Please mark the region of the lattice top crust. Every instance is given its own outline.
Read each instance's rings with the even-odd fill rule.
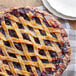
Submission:
[[[0,23],[0,76],[60,76],[67,66],[70,60],[71,49],[69,43],[66,32],[65,31],[61,24],[56,20],[54,19],[52,15],[44,11],[39,10],[35,8],[25,7],[20,7],[18,8],[12,8],[5,11],[1,12]]]

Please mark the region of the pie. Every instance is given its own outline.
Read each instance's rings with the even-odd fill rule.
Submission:
[[[26,7],[17,7],[15,8],[11,8],[1,12],[0,15],[0,76],[61,76],[61,75],[66,68],[68,64],[70,61],[71,53],[71,49],[68,38],[66,32],[60,23],[56,20],[54,18],[52,15],[44,11],[42,11],[36,8]]]

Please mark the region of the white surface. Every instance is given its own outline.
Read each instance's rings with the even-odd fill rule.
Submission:
[[[47,0],[52,7],[57,11],[67,16],[76,17],[76,0]]]
[[[74,17],[66,16],[58,12],[54,9],[52,8],[50,4],[49,4],[47,0],[42,0],[42,1],[44,5],[50,12],[59,17],[65,19],[72,20],[76,20],[76,17]]]

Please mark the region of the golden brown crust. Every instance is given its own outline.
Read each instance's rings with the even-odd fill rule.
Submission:
[[[7,72],[6,74],[6,69],[13,73],[13,75],[18,76],[18,74],[19,74],[26,76],[30,76],[33,72],[33,75],[38,76],[38,75],[37,71],[35,67],[38,67],[39,68],[41,72],[45,71],[45,68],[52,68],[54,71],[53,76],[61,76],[61,75],[66,68],[70,60],[71,54],[71,48],[70,48],[68,39],[66,35],[66,33],[64,29],[60,23],[56,20],[53,17],[53,16],[45,11],[42,11],[36,8],[32,8],[28,6],[29,7],[16,7],[8,9],[0,13],[2,18],[2,22],[1,23],[3,29],[4,29],[6,36],[7,34],[6,38],[1,32],[0,35],[0,46],[3,51],[5,54],[5,56],[0,55],[0,65],[2,65],[1,70],[2,70],[1,74],[5,76],[8,76]],[[10,14],[9,12],[10,12],[15,9],[20,9],[18,8],[23,8],[27,9],[27,8],[31,10],[33,9],[35,11],[36,15],[40,20],[41,24],[37,24],[35,20],[32,20],[32,17],[35,15],[31,12],[27,13],[27,15],[31,21],[24,20],[24,18],[20,16],[18,17],[15,16]],[[61,50],[56,43],[58,43],[65,46],[64,43],[67,43],[66,47],[67,49],[67,54],[65,54],[63,58],[61,59],[63,59],[63,63],[59,63],[59,65],[57,66],[61,67],[57,70],[55,70],[57,65],[55,65],[51,63],[53,59],[55,60],[55,58],[59,59],[61,58],[62,54]],[[8,29],[13,29],[14,29],[19,38],[11,37],[8,32]],[[29,50],[27,50],[28,48],[23,44],[26,44],[33,45],[34,49],[34,53],[30,53],[26,52]],[[12,28],[11,26],[9,27],[5,24],[4,17],[4,16],[8,17],[11,21],[12,26],[14,27]],[[48,50],[50,50],[57,53],[58,57],[58,58],[56,57],[54,58],[50,57]],[[18,50],[14,45],[14,43],[21,43],[23,51],[23,52]],[[20,64],[22,69],[23,70],[15,69],[12,63],[15,62],[16,62]],[[29,36],[30,37],[30,41],[27,40],[22,38],[21,32],[22,33],[27,33]],[[52,46],[46,46],[43,41],[42,39],[47,40],[49,40],[52,44]],[[39,55],[38,50],[39,49],[43,49],[46,54],[46,56]],[[27,64],[31,66],[32,72],[32,73],[27,71],[25,66],[25,64]],[[21,23],[25,29],[25,31],[21,29],[19,29],[16,23]],[[11,47],[8,47],[3,44],[3,41],[9,41],[11,45]],[[27,26],[28,25],[33,28],[35,33],[30,32],[30,30],[26,30]],[[48,36],[43,36],[39,33],[39,29],[45,31],[45,32],[47,35]],[[13,58],[11,57],[7,54],[9,52],[15,54],[17,58]],[[33,56],[37,57],[37,62],[33,62],[30,58],[32,57],[30,56]],[[35,42],[33,37],[37,37],[39,39],[40,43],[41,44],[38,44]],[[43,23],[44,17],[46,21],[51,27],[48,27],[44,24]],[[45,59],[49,61],[50,63],[46,64],[46,63],[41,62],[41,59]],[[57,37],[57,39],[53,37],[51,37],[53,36],[49,34],[51,33],[55,33]],[[30,61],[22,60],[21,56],[26,56],[26,58]],[[8,65],[4,65],[3,62],[3,60],[10,61],[7,63],[9,63]],[[26,49],[27,51],[24,50]]]

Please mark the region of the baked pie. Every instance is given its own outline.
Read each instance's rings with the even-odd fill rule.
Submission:
[[[61,76],[61,75],[66,68],[69,62],[70,62],[71,50],[69,42],[67,36],[66,32],[62,26],[58,21],[54,19],[52,15],[44,11],[39,10],[35,8],[27,7],[16,7],[18,8],[14,8],[8,9],[0,13],[0,76]]]

